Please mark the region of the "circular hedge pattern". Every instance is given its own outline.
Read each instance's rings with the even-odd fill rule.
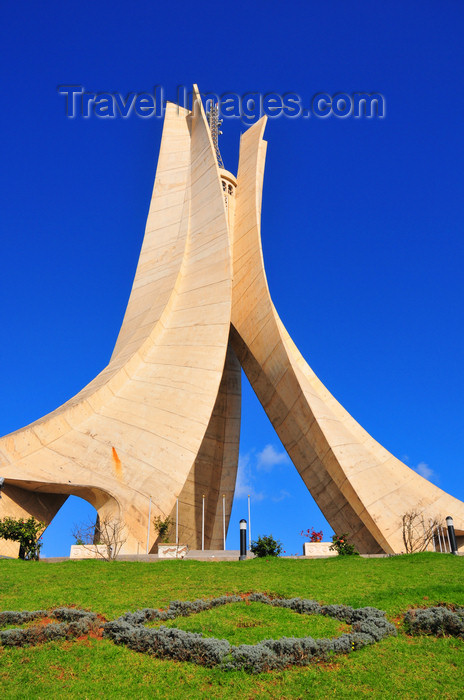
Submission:
[[[317,601],[298,598],[285,599],[279,598],[272,599],[260,592],[245,596],[223,596],[209,600],[172,601],[166,610],[147,608],[126,614],[103,626],[104,636],[137,651],[150,653],[158,657],[191,662],[210,667],[217,666],[224,670],[243,670],[254,673],[283,668],[290,665],[308,665],[311,661],[326,659],[330,653],[348,653],[397,633],[395,627],[386,618],[385,612],[373,607],[356,608],[340,605],[320,605]],[[161,621],[184,617],[230,603],[244,602],[244,600],[287,608],[297,613],[323,615],[351,624],[352,632],[332,639],[294,638],[268,639],[253,645],[242,644],[234,647],[225,639],[208,638],[199,633],[187,632],[177,628],[147,628],[143,625],[149,621]],[[74,638],[99,629],[101,624],[96,613],[73,608],[60,607],[50,611],[0,611],[0,628],[9,625],[18,625],[45,618],[54,618],[58,622],[24,628],[0,629],[0,646],[34,645],[42,642]],[[408,610],[404,617],[404,625],[409,634],[427,634],[441,637],[447,635],[464,638],[464,607],[441,605],[425,609],[420,608]]]
[[[0,645],[7,646],[14,646],[35,645],[42,642],[66,639],[86,634],[100,627],[96,613],[65,607],[48,611],[43,610],[18,612],[14,611],[0,612],[0,627],[12,624],[22,624],[42,618],[55,618],[58,622],[40,626],[34,626],[27,628],[14,628],[0,631]]]
[[[170,620],[191,615],[230,603],[243,602],[244,598],[237,596],[222,596],[211,600],[181,601],[172,601],[166,610],[160,610],[148,608],[126,614],[104,625],[104,635],[118,644],[124,644],[136,651],[153,654],[158,657],[191,662],[210,667],[217,666],[226,671],[241,669],[251,673],[257,673],[275,669],[281,669],[290,665],[308,665],[311,661],[326,659],[330,653],[347,653],[379,641],[385,637],[397,634],[395,627],[385,617],[386,613],[373,607],[356,608],[340,605],[321,605],[316,601],[298,598],[284,599],[273,599],[259,593],[247,596],[248,601],[288,608],[299,614],[312,615],[324,615],[351,624],[352,632],[332,639],[294,638],[284,637],[278,640],[267,639],[253,645],[242,644],[234,647],[225,639],[207,638],[200,634],[162,626],[155,628],[147,628],[143,625],[150,620]]]

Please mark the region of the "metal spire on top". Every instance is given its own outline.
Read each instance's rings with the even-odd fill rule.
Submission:
[[[222,121],[219,117],[219,113],[218,104],[210,100],[208,103],[208,109],[207,114],[208,122],[214,146],[219,167],[224,169],[224,166],[219,148],[218,139],[222,132],[220,128]]]

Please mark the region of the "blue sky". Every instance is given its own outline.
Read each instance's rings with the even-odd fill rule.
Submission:
[[[220,92],[296,92],[307,105],[316,93],[380,92],[386,99],[385,119],[273,119],[267,125],[268,152],[263,199],[263,248],[270,289],[280,315],[302,353],[323,382],[362,425],[389,450],[458,498],[464,498],[463,418],[464,295],[463,190],[463,5],[457,2],[262,2],[122,2],[12,3],[2,5],[0,28],[3,53],[1,129],[2,161],[1,175],[0,435],[8,433],[48,413],[76,393],[108,363],[127,302],[144,230],[162,128],[161,119],[68,119],[57,85],[76,83],[93,92],[151,92],[159,84],[173,100],[177,86],[198,83],[202,90]],[[246,494],[252,494],[252,535],[273,533],[288,553],[301,552],[300,530],[313,526],[329,538],[331,530],[291,464],[253,392],[244,382],[240,474],[227,546],[238,547],[238,519],[247,516]],[[68,554],[73,523],[85,519],[89,506],[71,498],[46,532],[43,555]],[[237,120],[225,120],[221,148],[226,167],[236,171],[239,135],[246,127]]]

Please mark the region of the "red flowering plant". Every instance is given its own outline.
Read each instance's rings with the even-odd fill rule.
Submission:
[[[323,533],[321,529],[321,531],[316,531],[311,527],[306,530],[302,530],[300,534],[302,536],[306,539],[308,539],[312,543],[317,542],[321,542],[323,537]]]

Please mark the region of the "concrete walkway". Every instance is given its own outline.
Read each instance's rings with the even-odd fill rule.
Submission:
[[[185,557],[186,560],[209,561],[239,561],[240,550],[190,550]],[[155,563],[161,561],[171,561],[167,558],[161,558],[156,554],[135,554],[133,555],[120,555],[116,557],[116,561],[125,561],[132,562],[137,561]],[[66,561],[82,561],[85,559],[70,559],[70,557],[41,557],[40,561],[48,563],[56,563]],[[246,559],[253,559],[254,555],[249,551]]]
[[[207,561],[211,562],[232,561],[239,561],[239,550],[190,550],[185,558],[186,560]],[[159,558],[157,554],[141,554],[137,555],[119,555],[116,559],[117,561],[138,562],[148,562],[153,563],[167,561],[174,561],[174,559]],[[85,559],[70,559],[70,557],[46,557],[40,559],[41,562],[50,563],[57,563],[67,561],[82,561]],[[278,557],[281,559],[294,559],[302,561],[333,558],[325,556],[302,556],[294,556]],[[375,554],[373,555],[359,555],[363,558],[385,558],[397,556],[401,556],[401,554]],[[247,561],[256,557],[250,552],[248,552]],[[458,552],[458,556],[464,556],[464,552]]]

